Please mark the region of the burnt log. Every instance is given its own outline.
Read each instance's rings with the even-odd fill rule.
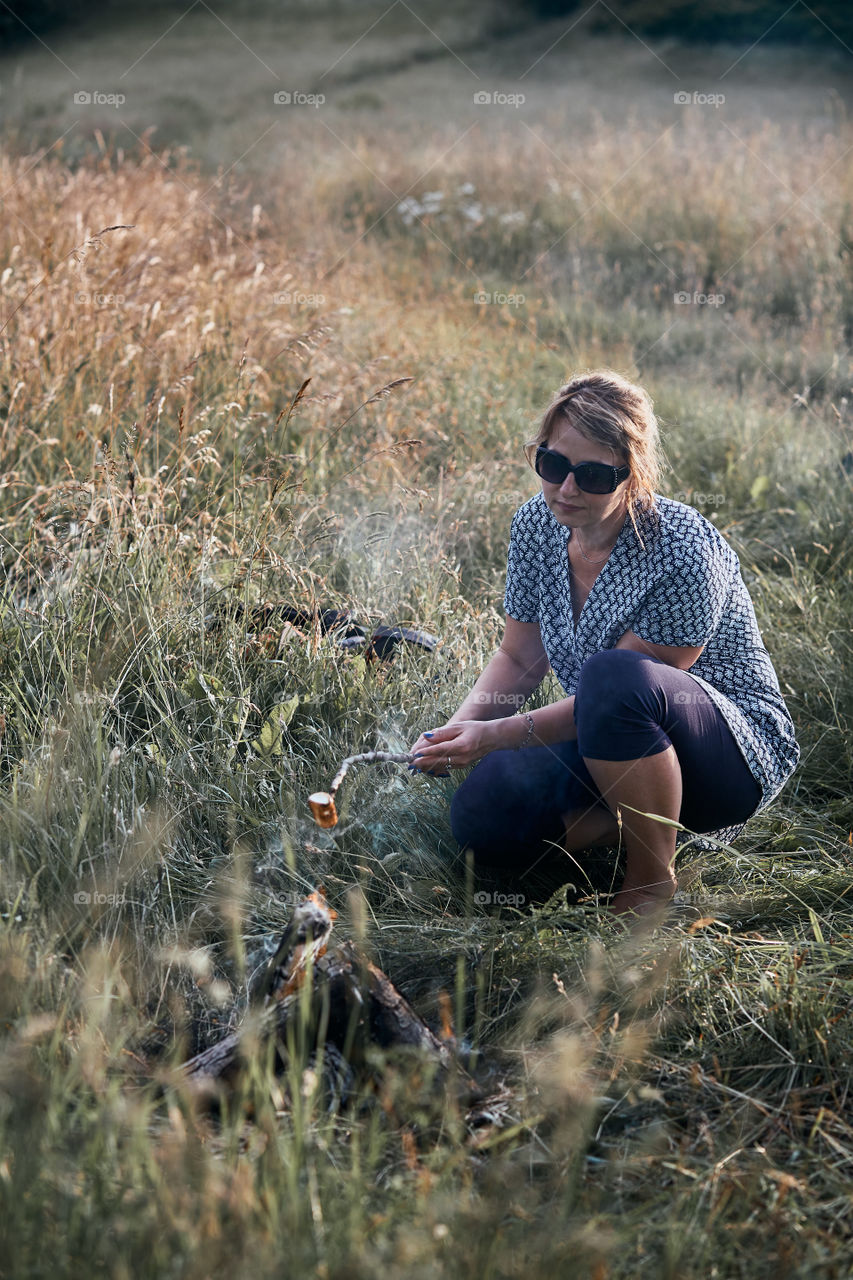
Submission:
[[[454,1079],[462,1094],[473,1100],[482,1096],[480,1089],[456,1061],[451,1042],[440,1039],[419,1016],[386,975],[347,941],[330,952],[325,949],[334,916],[321,894],[313,894],[294,911],[277,950],[251,994],[245,1024],[219,1042],[196,1055],[181,1067],[182,1077],[203,1097],[213,1098],[236,1085],[249,1057],[275,1042],[275,1071],[283,1074],[295,1052],[306,1064],[322,1059],[325,1072],[332,1070],[336,1094],[378,1074],[376,1048],[398,1057],[401,1052],[430,1067],[442,1083]],[[305,985],[311,987],[306,1000]]]

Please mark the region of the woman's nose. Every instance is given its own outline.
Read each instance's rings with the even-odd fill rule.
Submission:
[[[560,494],[566,497],[574,497],[578,495],[580,491],[576,483],[574,472],[570,472],[560,486]]]

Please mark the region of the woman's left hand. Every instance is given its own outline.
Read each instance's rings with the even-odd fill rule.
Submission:
[[[411,772],[422,772],[437,776],[449,776],[450,768],[462,768],[474,763],[497,747],[495,729],[498,722],[470,720],[455,722],[422,734],[411,748],[411,753],[418,758],[408,766]]]

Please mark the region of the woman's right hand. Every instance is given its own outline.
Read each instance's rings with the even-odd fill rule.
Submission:
[[[423,732],[412,747],[411,752],[416,758],[409,766],[410,771],[427,773],[436,776],[449,776],[449,768],[465,768],[499,747],[497,730],[502,721],[467,720],[450,723],[442,727]]]

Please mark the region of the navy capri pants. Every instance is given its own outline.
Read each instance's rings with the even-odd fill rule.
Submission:
[[[743,823],[758,808],[763,794],[721,713],[702,686],[687,673],[639,652],[616,649],[600,651],[583,664],[574,698],[578,740],[517,750],[497,750],[480,759],[453,795],[450,813],[452,833],[460,845],[470,848],[477,863],[523,870],[565,835],[564,814],[604,804],[582,758],[621,761],[654,755],[673,745],[682,771],[683,795],[680,822],[694,833],[708,832]]]

